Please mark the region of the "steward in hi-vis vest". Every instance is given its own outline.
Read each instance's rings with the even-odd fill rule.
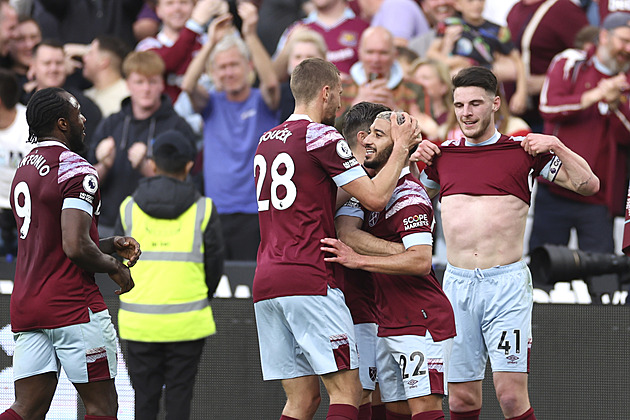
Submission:
[[[202,196],[187,179],[194,160],[195,151],[181,133],[171,130],[158,135],[153,144],[149,164],[155,167],[156,176],[141,180],[138,189],[121,204],[118,230],[131,233],[144,243],[142,257],[134,267],[135,293],[121,295],[118,322],[120,337],[128,341],[128,369],[135,391],[135,403],[136,418],[157,418],[162,387],[166,385],[166,412],[180,419],[189,419],[194,382],[206,337],[215,333],[215,324],[209,302],[217,286],[223,271],[224,245],[216,209],[211,199]]]

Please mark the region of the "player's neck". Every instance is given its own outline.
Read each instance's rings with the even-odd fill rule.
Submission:
[[[50,141],[54,141],[60,143],[61,143],[67,147],[68,147],[68,144],[63,140],[57,137],[53,136],[43,136],[37,138],[38,143],[40,143]]]

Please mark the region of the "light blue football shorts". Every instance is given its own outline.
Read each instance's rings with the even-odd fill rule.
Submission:
[[[374,323],[363,323],[354,325],[359,357],[359,375],[363,390],[364,389],[373,391],[377,380],[376,353],[378,325]]]
[[[425,336],[411,335],[377,337],[377,358],[378,380],[382,402],[403,401],[432,394],[447,395],[447,387],[446,376],[449,364],[452,339],[447,339],[440,342],[435,342],[428,331]]]
[[[493,372],[528,372],[531,343],[531,323],[533,300],[531,274],[525,262],[520,261],[512,264],[485,269],[466,270],[447,265],[444,275],[443,288],[451,303],[454,311],[457,335],[454,339],[448,382],[464,382],[482,380],[485,375],[486,363],[489,355]]]
[[[41,329],[30,331],[14,333],[15,348],[13,359],[14,380],[50,372],[56,372],[58,378],[62,366],[70,382],[75,383],[86,383],[115,378],[117,371],[117,355],[116,332],[107,309],[93,314],[89,309],[90,322],[51,329]]]
[[[315,295],[288,296],[258,301],[254,306],[258,334],[263,380],[287,379],[310,375],[322,375],[345,369],[358,369],[358,355],[353,322],[342,291],[328,287],[326,296]]]

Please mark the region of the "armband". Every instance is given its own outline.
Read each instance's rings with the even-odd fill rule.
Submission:
[[[559,157],[554,155],[554,156],[551,160],[549,169],[549,173],[547,178],[550,182],[554,182],[554,181],[558,174],[562,165],[561,159],[557,158]]]

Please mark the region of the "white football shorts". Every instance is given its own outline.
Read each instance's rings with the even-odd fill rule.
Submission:
[[[359,357],[359,373],[362,389],[374,391],[377,379],[376,356],[377,337],[378,325],[374,323],[363,323],[354,325]]]

